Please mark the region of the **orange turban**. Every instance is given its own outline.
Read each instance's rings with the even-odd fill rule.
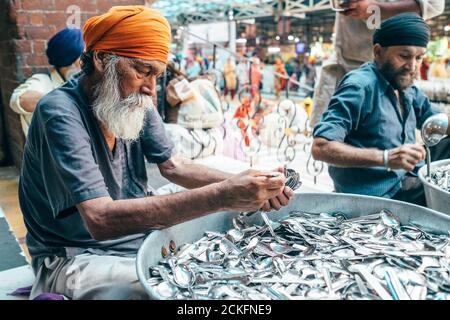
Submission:
[[[168,59],[169,46],[171,39],[171,30],[168,21],[161,15],[159,11],[142,6],[117,6],[112,8],[105,14],[89,18],[83,28],[83,34],[86,47],[86,51],[103,51],[123,56],[138,58],[146,60],[155,60],[167,63]]]

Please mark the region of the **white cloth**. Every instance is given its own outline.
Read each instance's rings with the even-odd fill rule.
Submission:
[[[344,75],[350,71],[356,69],[364,63],[373,60],[373,55],[372,36],[374,31],[368,28],[365,21],[357,19],[337,13],[335,21],[336,38],[334,47],[335,51],[335,55],[325,62],[315,88],[313,109],[310,122],[312,127],[316,125],[327,108],[330,100],[335,91],[337,85]],[[422,17],[427,20],[443,13],[445,5],[445,0],[416,0],[421,9]],[[383,2],[398,2],[396,1],[386,1],[380,0]]]
[[[20,98],[25,92],[30,91],[36,91],[42,93],[42,95],[45,95],[56,88],[62,85],[64,81],[55,68],[51,70],[50,75],[46,74],[35,74],[14,90],[10,100],[10,106],[14,111],[20,115],[21,123],[23,131],[26,138],[28,131],[29,125],[30,125],[33,113],[27,111],[23,109],[20,103]]]
[[[37,271],[30,298],[33,299],[40,294],[45,293],[51,293],[60,294],[69,299],[78,300],[141,300],[149,298],[138,279],[136,271],[135,258],[122,257],[106,255],[104,256],[85,253],[72,258],[58,257],[45,257],[40,263]]]
[[[283,110],[285,113],[281,115],[275,111],[265,116],[259,130],[259,137],[262,144],[273,148],[278,147],[286,133],[286,129],[292,130],[290,139],[298,139],[305,130],[307,122],[308,116],[304,108],[294,104],[291,100],[285,100],[280,103],[283,107],[283,102],[287,101],[288,110]],[[286,138],[283,143],[287,143]]]
[[[223,131],[222,127],[203,130],[204,129],[188,129],[177,124],[164,124],[167,133],[175,145],[174,154],[179,154],[190,159],[194,159],[201,158],[216,154],[222,153],[223,147]]]
[[[219,94],[211,81],[204,79],[198,79],[188,83],[185,79],[175,84],[174,88],[181,102],[178,114],[178,125],[192,129],[207,129],[220,127],[224,120],[222,106]]]

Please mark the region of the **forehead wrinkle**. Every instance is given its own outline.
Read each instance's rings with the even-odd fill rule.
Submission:
[[[399,51],[404,52],[406,52],[415,55],[422,55],[426,53],[426,49],[421,47],[407,46],[403,47],[401,47]]]
[[[164,72],[166,68],[166,64],[163,63],[158,61],[151,61],[140,59],[136,59],[136,61],[145,67],[148,67],[155,71],[156,74],[159,74]]]

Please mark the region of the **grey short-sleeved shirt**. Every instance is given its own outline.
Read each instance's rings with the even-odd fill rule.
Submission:
[[[75,206],[79,203],[94,198],[109,196],[114,200],[145,197],[152,195],[152,191],[148,189],[145,162],[162,163],[170,158],[173,146],[166,134],[160,116],[153,108],[148,110],[143,130],[139,139],[134,142],[117,139],[114,152],[110,151],[79,83],[79,79],[75,78],[61,87],[53,91],[41,99],[36,109],[30,126],[24,153],[22,169],[19,185],[19,197],[20,205],[28,232],[27,243],[32,258],[52,255],[71,256],[87,251],[96,253],[134,255],[146,234],[138,234],[106,241],[96,241],[89,234],[80,215]]]

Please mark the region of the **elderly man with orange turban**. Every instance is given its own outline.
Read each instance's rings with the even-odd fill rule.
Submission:
[[[83,30],[86,49],[82,57],[82,74],[42,98],[39,103],[29,129],[19,189],[20,204],[28,231],[27,242],[36,278],[31,297],[47,292],[61,294],[71,299],[141,299],[147,297],[137,279],[135,268],[135,255],[145,236],[153,230],[164,228],[211,213],[223,210],[243,211],[279,209],[288,203],[293,194],[292,190],[284,186],[284,177],[280,172],[247,171],[237,175],[232,175],[190,163],[171,154],[173,145],[166,135],[161,120],[154,106],[156,79],[165,72],[171,35],[169,23],[157,11],[141,6],[112,7],[106,14],[88,19]],[[189,190],[169,195],[156,195],[148,185],[145,162],[156,163],[163,177]]]

